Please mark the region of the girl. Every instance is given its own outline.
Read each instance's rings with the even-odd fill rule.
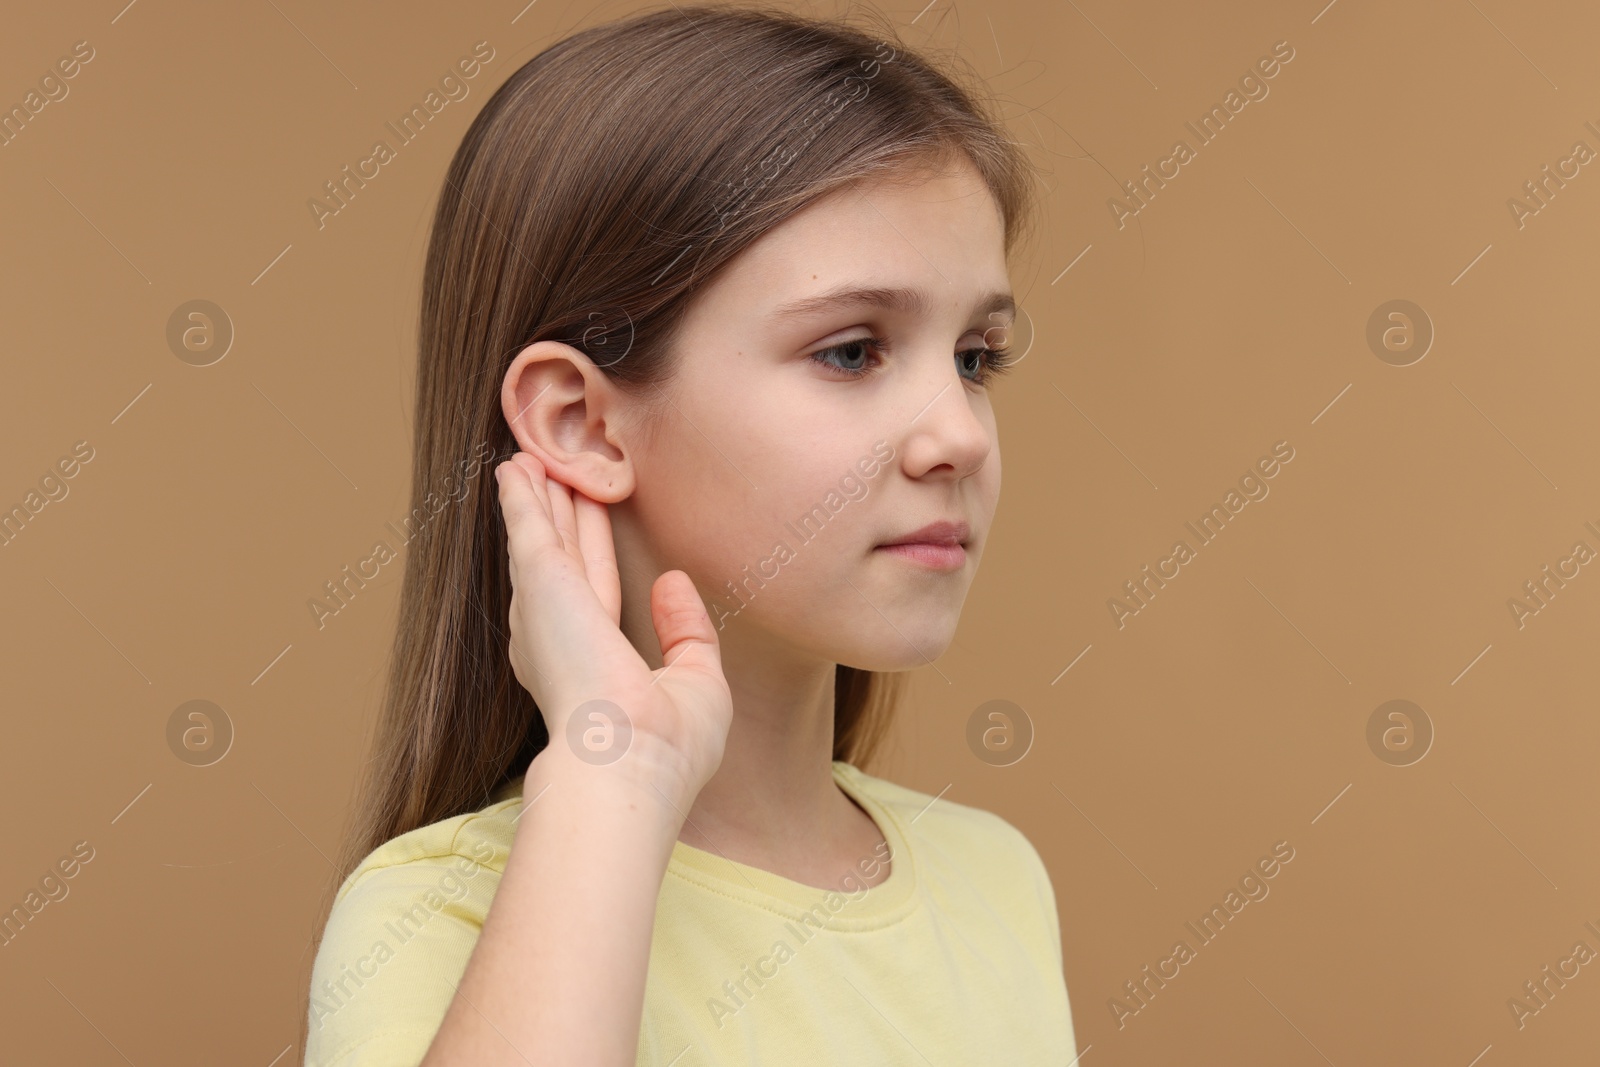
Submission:
[[[359,814],[313,967],[305,1031],[307,1067],[443,1065],[1066,1064],[1076,1058],[1053,890],[1037,851],[1002,817],[863,772],[884,734],[900,677],[947,649],[992,524],[1002,473],[990,389],[1015,312],[1006,260],[1032,211],[1030,166],[977,98],[893,36],[756,7],[673,7],[575,33],[536,56],[501,85],[472,124],[447,173],[426,256],[413,491],[450,497],[410,544],[392,677]]]

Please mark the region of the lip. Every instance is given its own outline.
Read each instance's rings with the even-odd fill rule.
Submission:
[[[966,548],[957,543],[901,542],[896,544],[880,546],[874,551],[881,551],[936,570],[953,571],[961,569],[966,563]]]
[[[969,526],[963,522],[938,521],[930,524],[908,535],[876,546],[875,551],[883,551],[911,562],[937,570],[952,571],[961,569],[966,563],[967,555],[965,546],[970,534]]]
[[[888,547],[902,545],[921,544],[965,547],[971,532],[966,522],[954,522],[941,520],[929,524],[907,535],[882,543],[878,547]]]

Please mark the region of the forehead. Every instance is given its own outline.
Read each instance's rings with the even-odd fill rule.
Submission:
[[[1007,291],[1003,218],[991,193],[971,163],[958,163],[938,171],[904,173],[839,189],[794,214],[744,250],[704,296],[705,309],[720,315],[738,309],[745,318],[753,312],[784,326],[779,310],[848,286],[918,290],[927,295],[922,310],[969,305],[990,293]]]

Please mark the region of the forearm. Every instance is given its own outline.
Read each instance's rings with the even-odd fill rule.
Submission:
[[[664,873],[689,803],[621,773],[619,767],[585,765],[557,744],[535,758],[524,781],[523,809],[506,867],[476,946],[422,1067],[572,1064],[581,1067],[632,1067],[635,1061],[656,904]]]

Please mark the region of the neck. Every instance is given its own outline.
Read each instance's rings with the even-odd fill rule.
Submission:
[[[736,858],[735,851],[771,861],[796,860],[829,847],[838,839],[855,807],[833,781],[835,663],[800,657],[754,627],[733,620],[719,633],[724,674],[732,692],[734,712],[721,764],[689,810],[680,841]]]
[[[767,869],[799,869],[819,853],[836,849],[853,831],[859,837],[861,813],[833,781],[835,663],[801,654],[791,645],[762,630],[746,617],[733,617],[718,632],[722,666],[731,691],[734,711],[721,762],[688,811],[678,839],[688,845]],[[623,598],[621,628],[652,669],[661,667],[661,657],[648,612],[648,603]]]

